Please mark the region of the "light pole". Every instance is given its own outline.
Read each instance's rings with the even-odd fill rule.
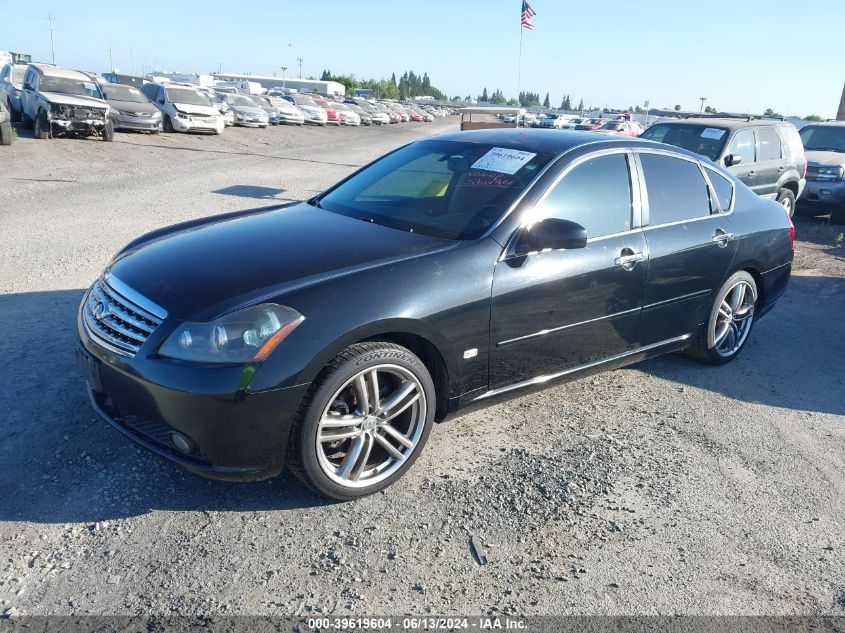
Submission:
[[[299,79],[302,79],[302,67],[303,59],[302,57],[298,57],[297,60],[298,60],[299,70]]]
[[[285,88],[286,84],[285,73],[288,68],[289,67],[283,66],[281,66],[282,76],[282,80],[283,86],[282,84],[283,89]]]
[[[700,113],[703,113],[704,109],[704,105],[705,101],[709,98],[705,97],[700,97],[701,104],[700,109]]]

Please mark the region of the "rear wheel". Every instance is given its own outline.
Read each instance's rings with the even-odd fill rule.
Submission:
[[[783,188],[778,191],[777,202],[783,206],[790,218],[794,215],[796,204],[796,198],[794,193],[789,189]]]
[[[742,350],[752,329],[758,294],[756,283],[753,277],[746,271],[737,271],[725,282],[717,294],[706,323],[696,334],[693,343],[686,351],[689,356],[705,363],[716,365],[724,364],[734,359]]]
[[[322,494],[340,500],[348,500],[371,494],[392,484],[408,470],[421,452],[431,430],[435,407],[435,389],[429,373],[422,361],[406,348],[391,343],[373,342],[352,345],[334,359],[306,397],[291,435],[288,454],[291,470],[307,485]]]

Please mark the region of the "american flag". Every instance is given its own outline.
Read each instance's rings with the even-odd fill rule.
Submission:
[[[536,13],[527,2],[528,1],[523,0],[522,4],[521,19],[521,27],[527,29],[532,30],[536,27],[530,21],[532,17],[536,15]]]

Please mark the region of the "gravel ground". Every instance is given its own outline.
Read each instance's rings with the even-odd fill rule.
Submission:
[[[823,220],[800,220],[795,277],[776,310],[758,323],[743,356],[728,366],[711,369],[674,355],[553,388],[436,426],[420,460],[406,477],[387,491],[355,503],[332,504],[307,492],[288,475],[257,484],[224,484],[191,476],[134,447],[97,418],[87,403],[73,360],[75,310],[82,292],[122,244],[147,230],[190,218],[305,197],[390,148],[424,135],[455,128],[454,120],[376,129],[309,129],[227,130],[223,137],[118,135],[114,144],[75,140],[35,141],[22,132],[14,146],[0,150],[0,356],[5,362],[0,404],[0,613],[37,614],[426,614],[845,614],[845,381],[843,337],[831,327],[845,312],[845,248]],[[473,535],[486,547],[489,564],[478,565],[468,544]]]

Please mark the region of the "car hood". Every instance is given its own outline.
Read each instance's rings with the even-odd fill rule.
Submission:
[[[219,114],[219,110],[216,107],[185,104],[174,102],[172,105],[180,112],[191,115],[197,115],[210,116]]]
[[[805,153],[806,158],[809,164],[824,166],[837,166],[845,164],[845,153],[830,151],[806,150]]]
[[[452,246],[455,242],[398,230],[332,213],[304,203],[238,215],[173,229],[134,244],[116,257],[106,272],[166,310],[170,316],[183,319],[210,319],[235,308],[273,298],[295,289],[371,267],[395,262]]]
[[[113,108],[122,112],[133,113],[145,113],[154,114],[159,112],[157,108],[152,104],[147,102],[139,102],[116,100],[111,99],[106,102]]]
[[[232,105],[229,107],[237,113],[246,114],[257,115],[266,114],[265,110],[257,106],[250,106]]]
[[[104,101],[97,98],[54,92],[41,92],[42,96],[46,98],[50,103],[83,107],[93,107],[105,109],[109,105]]]

